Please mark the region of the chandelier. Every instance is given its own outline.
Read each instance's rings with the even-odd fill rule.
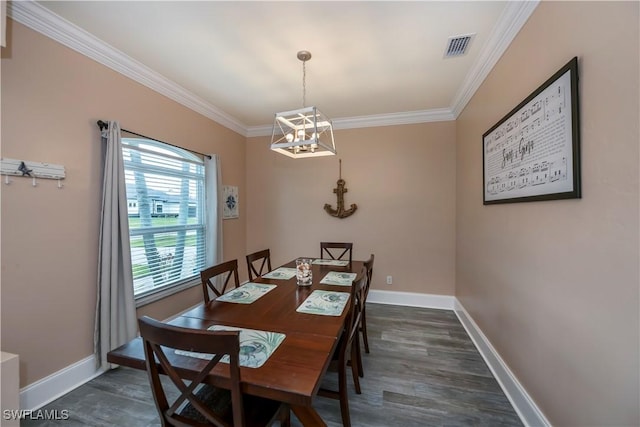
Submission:
[[[271,144],[271,150],[278,152],[292,158],[302,158],[335,155],[336,151],[331,121],[314,106],[306,107],[306,63],[311,57],[311,53],[307,51],[299,51],[296,56],[303,63],[303,89],[302,108],[294,110],[276,113],[274,121]]]

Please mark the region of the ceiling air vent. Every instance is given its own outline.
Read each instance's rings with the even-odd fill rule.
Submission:
[[[466,35],[454,36],[449,38],[448,41],[447,46],[444,57],[446,58],[460,56],[466,54],[472,39],[475,34],[468,34]]]

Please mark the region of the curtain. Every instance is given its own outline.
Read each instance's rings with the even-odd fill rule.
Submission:
[[[206,194],[205,198],[206,202],[206,237],[207,241],[206,248],[206,267],[215,265],[223,261],[223,251],[222,244],[223,240],[222,223],[222,205],[220,201],[222,196],[222,186],[220,160],[218,155],[214,154],[209,158],[205,158],[205,184]]]
[[[107,352],[133,339],[137,334],[137,323],[131,263],[124,165],[122,154],[120,126],[118,122],[110,121],[108,128],[102,131],[102,138],[106,145],[103,187],[101,224],[99,244],[98,274],[96,312],[94,335],[94,352],[97,367],[105,369],[117,366],[107,363]]]

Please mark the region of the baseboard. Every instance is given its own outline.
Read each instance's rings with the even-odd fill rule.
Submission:
[[[456,298],[454,302],[454,311],[465,329],[488,366],[525,426],[533,426],[550,427],[551,425],[532,399],[506,364],[470,315]]]
[[[27,386],[20,390],[20,408],[24,410],[36,410],[78,387],[95,378],[107,370],[101,369],[96,369],[94,356],[91,355],[50,375]],[[196,307],[201,303],[198,303],[164,320],[165,322],[169,321]]]
[[[94,356],[91,355],[50,375],[27,386],[20,390],[20,408],[24,410],[36,410],[78,387],[106,372],[102,369],[96,370]],[[368,301],[375,303],[454,310],[454,296],[448,296],[377,290],[372,289],[368,296]],[[169,321],[200,304],[192,306],[163,321]]]
[[[94,356],[92,355],[60,370],[21,389],[20,394],[20,408],[24,410],[36,410],[78,387],[81,385],[102,374],[104,370],[96,368]]]
[[[368,296],[368,302],[393,305],[419,307],[450,310],[454,311],[516,411],[526,426],[534,426],[551,427],[550,423],[536,405],[469,314],[458,300],[453,296],[379,290],[371,289]],[[103,373],[102,369],[96,370],[94,356],[92,355],[25,387],[20,392],[20,408],[26,410],[36,410],[78,387]],[[171,317],[167,321],[193,308],[191,307]]]
[[[452,296],[406,292],[390,291],[371,289],[367,297],[367,302],[394,305],[441,309],[453,310],[455,297]]]

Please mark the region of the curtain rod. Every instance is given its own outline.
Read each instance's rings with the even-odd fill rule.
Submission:
[[[197,154],[201,155],[207,158],[211,159],[211,156],[197,151],[188,149],[169,143],[153,138],[147,136],[121,128],[121,131],[137,136],[147,139],[159,142],[165,144],[191,152]],[[108,128],[108,123],[98,119],[97,124],[101,131],[106,128]]]

